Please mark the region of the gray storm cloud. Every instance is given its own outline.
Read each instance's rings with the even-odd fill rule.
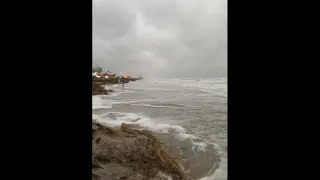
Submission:
[[[119,0],[93,0],[93,66],[98,65],[115,72],[123,72],[135,75],[171,77],[225,77],[227,70],[227,0]]]

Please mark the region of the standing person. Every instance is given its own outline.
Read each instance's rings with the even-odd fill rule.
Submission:
[[[124,90],[124,80],[122,80],[122,86]]]

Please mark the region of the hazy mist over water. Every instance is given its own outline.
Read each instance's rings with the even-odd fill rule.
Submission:
[[[116,73],[121,72],[136,75],[141,74],[146,77],[226,77],[227,71],[227,0],[221,0],[155,0],[93,0],[93,66],[100,66],[108,69]]]

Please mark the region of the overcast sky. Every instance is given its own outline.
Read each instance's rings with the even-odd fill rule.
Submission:
[[[134,75],[140,75],[154,77],[226,77],[227,67],[227,0],[93,0],[93,66],[97,65],[110,70],[116,73],[122,72]]]

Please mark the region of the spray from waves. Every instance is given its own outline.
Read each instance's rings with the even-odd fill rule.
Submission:
[[[116,126],[121,126],[122,123],[131,124],[134,122],[133,120],[138,118],[138,116],[132,113],[127,113],[113,112],[110,112],[99,115],[94,116],[98,118],[95,119],[100,123],[109,126],[113,127]]]
[[[92,109],[108,109],[113,107],[107,102],[101,98],[104,96],[92,96]]]
[[[100,115],[93,115],[93,118],[97,120],[100,123],[108,126],[115,127],[119,127],[122,123],[139,125],[144,129],[150,130],[154,132],[161,133],[173,133],[174,137],[175,137],[180,141],[189,140],[192,144],[192,151],[196,153],[203,151],[206,151],[206,147],[210,144],[213,145],[218,152],[221,157],[217,170],[215,165],[208,173],[208,175],[197,180],[222,180],[227,178],[227,157],[223,153],[220,146],[211,142],[204,142],[195,136],[187,133],[185,128],[180,125],[175,125],[169,124],[159,123],[155,120],[141,114],[130,113],[116,112],[108,112]],[[158,174],[166,179],[170,179],[170,177],[164,174]]]
[[[141,114],[130,113],[116,112],[108,112],[103,114],[97,115],[95,115],[95,119],[100,123],[108,126],[115,127],[121,126],[122,123],[137,125],[144,129],[159,133],[166,133],[166,134],[170,133],[174,135],[179,141],[189,140],[192,144],[192,150],[196,152],[197,151],[206,151],[206,146],[207,148],[208,143],[202,141],[194,135],[189,134],[187,133],[185,128],[180,125],[176,125],[163,123],[158,123],[159,121],[150,118]]]

